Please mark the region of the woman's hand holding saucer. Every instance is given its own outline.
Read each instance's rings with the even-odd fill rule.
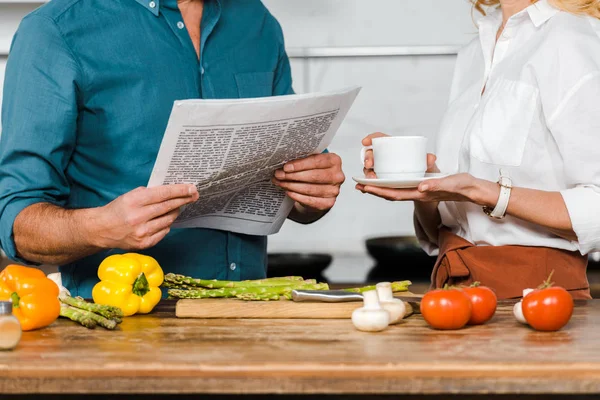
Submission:
[[[496,183],[476,178],[469,174],[463,173],[436,179],[428,179],[422,182],[416,188],[396,189],[357,184],[356,189],[362,192],[374,195],[392,201],[411,201],[428,202],[451,201],[466,201],[478,204],[491,206],[495,205],[499,195],[499,187]],[[364,169],[365,178],[378,178],[373,170],[374,162],[373,153],[370,149],[365,152]],[[436,164],[436,155],[428,153],[427,158],[427,173],[439,173],[440,171]],[[382,133],[373,133],[361,141],[364,146],[370,146],[373,138],[388,136]]]

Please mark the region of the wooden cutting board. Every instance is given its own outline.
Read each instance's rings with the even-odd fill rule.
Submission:
[[[180,318],[225,319],[233,318],[238,319],[348,319],[355,309],[362,307],[362,302],[329,303],[315,302],[296,302],[284,300],[280,301],[245,301],[234,299],[183,299],[176,302],[176,316]],[[405,302],[407,311],[406,316],[412,315],[418,309],[420,297],[411,293],[403,292],[402,297],[415,297],[415,302]]]

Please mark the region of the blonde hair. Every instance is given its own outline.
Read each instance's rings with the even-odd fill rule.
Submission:
[[[573,14],[586,15],[600,19],[600,0],[549,0],[556,7],[562,10]],[[485,7],[499,6],[501,0],[470,0],[476,10],[485,15]],[[536,0],[531,0],[532,4],[538,1]]]

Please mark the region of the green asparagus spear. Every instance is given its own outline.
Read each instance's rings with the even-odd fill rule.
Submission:
[[[89,315],[90,313],[90,318],[91,318],[99,325],[109,330],[114,330],[117,326],[118,324],[116,320],[112,319],[108,319],[100,315],[88,311]]]
[[[313,284],[317,282],[313,280],[304,281],[302,277],[298,277],[294,276],[286,277],[269,278],[257,280],[241,281],[229,281],[207,280],[199,279],[171,273],[165,274],[165,281],[167,284],[184,285],[194,287],[213,289],[228,288],[253,287],[281,286],[305,284]]]
[[[187,285],[188,284],[183,284],[170,282],[165,280],[161,286],[168,289],[192,290],[196,290],[201,288],[200,287]]]
[[[87,327],[88,321],[91,320],[96,324],[101,326],[109,330],[114,330],[118,324],[116,320],[112,319],[108,319],[102,316],[89,311],[84,310],[70,306],[65,304],[61,306],[61,311],[60,315],[68,318],[74,321],[78,322]]]
[[[187,284],[177,283],[170,282],[165,280],[161,286],[168,289],[191,290],[195,290],[210,289],[205,287],[193,286]],[[317,284],[316,280],[312,279],[302,281],[296,281],[288,283],[286,282],[276,286],[289,286],[295,288],[301,287],[301,286],[313,284]],[[256,286],[240,286],[243,287],[272,287],[272,285],[261,286],[260,285]],[[235,285],[234,288],[239,288],[239,285]]]
[[[409,286],[413,283],[410,281],[400,281],[391,283],[393,292],[401,292],[408,291]],[[352,288],[342,289],[342,290],[350,292],[362,293],[367,291],[376,290],[376,285],[367,286],[358,288]]]
[[[123,317],[123,313],[121,309],[117,307],[112,306],[102,305],[91,303],[86,302],[83,298],[79,297],[62,296],[59,298],[61,302],[70,306],[98,314],[108,319],[114,319],[119,321]]]
[[[237,294],[236,298],[241,300],[248,301],[267,301],[276,300],[274,301],[280,300],[281,296],[285,297],[285,295],[281,295],[276,293],[267,293],[259,294],[247,293],[243,293],[238,295]]]
[[[187,290],[171,289],[168,292],[169,296],[176,298],[238,298],[246,300],[277,300],[280,296],[287,297],[294,289],[305,290],[326,290],[329,288],[327,284],[322,283],[320,284],[308,284],[292,286],[274,286],[252,287],[238,287],[230,288],[208,289]]]
[[[71,320],[79,323],[85,327],[89,329],[93,329],[96,327],[97,323],[89,316],[90,312],[79,309],[66,305],[61,305],[60,312],[60,316],[67,318]]]

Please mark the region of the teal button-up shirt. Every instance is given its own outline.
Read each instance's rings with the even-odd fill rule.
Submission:
[[[13,239],[13,223],[18,213],[31,204],[45,201],[68,208],[85,208],[102,206],[134,188],[147,185],[174,100],[195,98],[216,99],[292,94],[290,69],[280,26],[259,0],[206,0],[201,28],[201,55],[198,59],[175,0],[53,0],[24,18],[13,41],[6,69],[0,148],[0,244],[9,257],[18,260]],[[205,229],[174,229],[160,244],[144,252],[156,258],[165,271],[212,279],[240,280],[265,277],[266,267],[266,238]],[[105,256],[121,251],[115,248],[60,267],[65,285],[75,295],[90,297],[98,265]]]

